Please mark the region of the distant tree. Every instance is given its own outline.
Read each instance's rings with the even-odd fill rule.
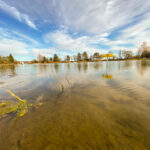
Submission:
[[[125,59],[129,59],[133,57],[132,51],[123,51],[123,54]]]
[[[81,54],[79,52],[77,55],[77,61],[81,61],[82,59],[81,58]]]
[[[0,56],[0,63],[4,63],[2,62],[4,61],[2,56]]]
[[[70,57],[71,56],[67,55],[65,60],[68,61],[70,61]]]
[[[11,54],[8,56],[8,60],[10,63],[14,63],[14,58],[12,54]]]
[[[44,56],[43,55],[42,61],[43,63],[48,62],[48,59]]]
[[[1,56],[0,54],[0,64],[1,64],[5,63],[3,64],[7,63],[5,64],[10,63],[14,63],[15,62],[14,58],[12,54],[8,55],[10,56]]]
[[[147,56],[147,50],[148,52],[147,47],[147,43],[145,42],[143,42],[140,48],[141,52],[141,57],[143,58]]]
[[[39,62],[35,59],[34,59],[30,62],[34,63],[38,63]]]
[[[90,55],[89,60],[92,61],[94,60],[94,55]]]
[[[74,61],[77,61],[77,56],[74,55],[73,58]]]
[[[54,54],[53,61],[58,62],[56,61],[60,61],[60,59],[57,54]]]
[[[139,47],[138,55],[141,55],[139,56],[143,58],[146,57],[144,58],[148,57],[146,58],[150,57],[150,47],[148,47],[146,42],[143,42],[140,48]]]
[[[142,54],[141,49],[139,47],[136,57],[139,58],[140,58]]]
[[[43,61],[43,56],[40,54],[38,54],[38,61],[41,62]]]
[[[123,51],[119,50],[118,55],[119,59],[122,59],[122,52]]]
[[[49,61],[53,61],[52,56],[51,58],[50,56]]]
[[[82,55],[83,59],[84,60],[88,60],[88,55],[86,51],[85,52],[84,51]]]
[[[93,56],[94,60],[96,60],[100,58],[100,54],[97,52],[95,52]]]

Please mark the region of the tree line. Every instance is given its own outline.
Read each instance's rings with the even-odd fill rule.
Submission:
[[[150,58],[150,47],[148,47],[146,42],[143,42],[139,49],[138,50],[138,51],[134,56],[132,51],[123,50],[119,50],[118,54],[118,58],[121,59],[131,59],[136,58],[134,59],[145,58]]]
[[[9,54],[9,56],[1,56],[0,54],[0,64],[14,63],[15,61],[15,60],[12,54]]]
[[[57,62],[61,62],[61,61],[65,62],[76,61],[76,62],[83,61],[97,61],[102,59],[104,57],[99,52],[95,52],[93,55],[89,55],[85,50],[83,53],[78,53],[78,54],[73,56],[67,55],[64,60],[60,60],[62,59],[56,54],[53,55],[53,57],[49,57],[43,56],[40,54],[38,55],[37,59],[32,60],[31,62],[34,63],[44,63]],[[106,59],[113,60],[120,60],[135,59],[146,58],[150,58],[150,47],[148,47],[146,41],[145,43],[144,41],[138,50],[139,51],[135,54],[132,53],[134,52],[127,50],[119,50],[118,53],[118,57],[116,56],[109,58],[109,57]],[[15,60],[12,54],[8,55],[10,56],[1,56],[0,54],[0,64],[5,63],[14,63],[15,61]],[[112,52],[108,52],[109,55]]]
[[[43,63],[48,62],[46,63],[51,62],[58,62],[62,61],[66,62],[73,61],[77,62],[82,61],[97,61],[102,59],[103,58],[103,54],[102,56],[99,52],[96,52],[92,55],[87,55],[89,54],[85,51],[82,53],[78,53],[77,55],[71,56],[67,55],[64,60],[60,60],[62,59],[56,54],[53,55],[55,56],[48,58],[39,54],[37,60],[33,60],[33,62],[39,62]],[[118,57],[116,56],[110,58],[109,56],[107,59],[112,60],[122,60],[135,59],[146,58],[150,58],[150,47],[148,47],[146,42],[143,42],[143,43],[140,47],[137,53],[135,55],[132,51],[128,50],[119,50],[118,53]],[[111,51],[109,51],[108,54],[111,54]]]
[[[93,61],[102,59],[102,57],[99,52],[95,52],[94,54],[89,56],[87,52],[85,51],[82,53],[78,53],[78,54],[73,56],[67,55],[64,60],[63,60],[56,54],[53,55],[53,57],[46,58],[48,57],[42,56],[40,53],[37,58],[37,59],[32,60],[33,63],[44,63],[53,62],[57,62],[64,61],[63,62],[78,61],[76,62],[83,61]]]

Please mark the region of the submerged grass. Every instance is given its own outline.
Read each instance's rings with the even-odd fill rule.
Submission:
[[[18,118],[24,116],[28,111],[28,107],[32,107],[34,105],[30,104],[27,104],[27,101],[22,99],[21,98],[17,96],[9,90],[6,90],[9,94],[18,100],[18,102],[8,101],[4,101],[0,102],[0,116],[2,116],[2,117],[7,115],[11,113],[15,113],[17,117]],[[39,105],[38,103],[36,108],[43,105],[43,103],[40,103]]]

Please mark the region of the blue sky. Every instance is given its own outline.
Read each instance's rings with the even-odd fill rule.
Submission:
[[[79,52],[87,51],[91,56],[94,52],[105,53],[111,51],[117,54],[119,50],[130,50],[135,52],[144,40],[150,45],[150,1],[136,0],[66,0],[4,0],[0,0],[0,55],[7,55],[11,52],[17,60],[31,60],[37,57],[38,54],[49,57],[56,53],[62,58],[69,54],[70,55],[75,55]]]

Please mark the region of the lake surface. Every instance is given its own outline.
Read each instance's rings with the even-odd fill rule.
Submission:
[[[110,62],[77,63],[63,64],[55,64],[11,65],[0,65],[0,101],[11,101],[13,102],[18,101],[5,90],[9,90],[21,98],[26,100],[28,104],[31,104],[36,107],[29,107],[27,113],[23,116],[16,119],[16,113],[11,113],[0,117],[0,150],[150,150],[150,61],[121,61],[115,62]]]

